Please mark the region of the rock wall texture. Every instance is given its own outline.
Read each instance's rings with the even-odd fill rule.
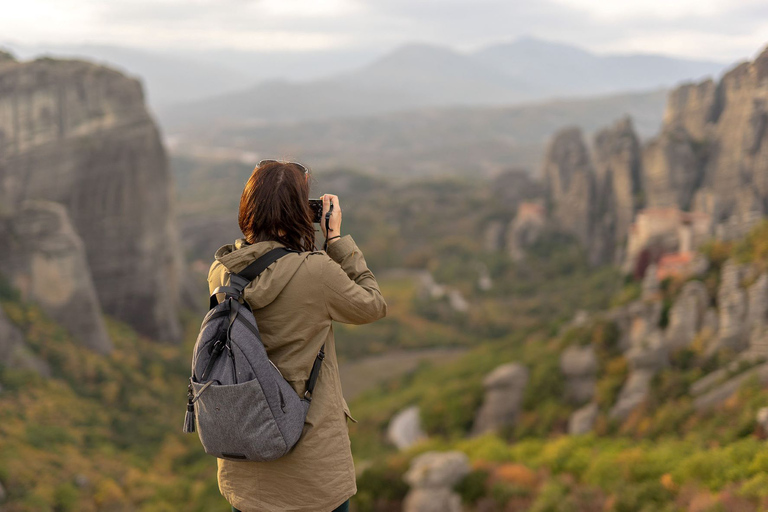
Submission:
[[[113,346],[108,336],[103,320],[101,308],[87,263],[83,243],[71,224],[66,208],[60,203],[40,200],[27,200],[20,205],[18,213],[7,221],[6,249],[0,256],[0,272],[12,278],[12,283],[21,293],[23,299],[37,302],[55,320],[63,326],[86,347],[103,354],[111,352]]]
[[[578,128],[568,128],[554,135],[546,154],[543,169],[553,219],[562,230],[573,235],[588,248],[593,264],[607,263],[618,259],[636,213],[644,208],[669,208],[705,213],[711,218],[711,234],[729,235],[743,232],[742,226],[753,226],[755,219],[765,214],[768,203],[768,48],[752,62],[740,64],[724,75],[718,83],[711,80],[681,86],[670,93],[663,126],[658,136],[641,146],[629,120],[625,119],[597,134],[591,149],[587,147]]]
[[[0,60],[0,201],[7,212],[17,211],[25,199],[41,199],[60,203],[65,206],[75,231],[82,240],[89,269],[99,302],[104,311],[134,326],[138,331],[160,340],[179,340],[181,332],[178,316],[182,262],[173,215],[173,193],[167,158],[156,126],[146,109],[140,82],[107,68],[85,62],[41,59],[31,62],[20,62],[5,58]]]
[[[484,378],[483,383],[485,390],[482,406],[477,412],[474,420],[472,434],[479,435],[498,430],[506,426],[513,425],[517,419],[522,405],[524,393],[529,377],[528,369],[520,363],[507,363],[496,368]]]

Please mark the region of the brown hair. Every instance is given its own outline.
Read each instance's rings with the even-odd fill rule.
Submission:
[[[238,220],[240,228],[247,242],[253,244],[261,241],[276,240],[291,249],[302,251],[315,251],[315,233],[312,216],[309,206],[309,188],[304,168],[294,163],[285,163],[274,161],[269,161],[255,168],[246,184],[241,197]]]

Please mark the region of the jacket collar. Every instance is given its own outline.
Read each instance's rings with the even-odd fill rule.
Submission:
[[[239,238],[232,244],[226,244],[216,251],[215,255],[215,259],[221,263],[231,272],[238,272],[259,257],[271,250],[278,247],[285,247],[285,245],[277,241],[264,241],[253,244],[249,244],[244,238]]]

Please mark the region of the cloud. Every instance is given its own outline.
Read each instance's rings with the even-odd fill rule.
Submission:
[[[84,42],[166,49],[225,48],[245,50],[279,51],[368,49],[379,52],[407,42],[420,41],[467,49],[526,35],[577,45],[602,52],[637,51],[683,54],[692,57],[732,60],[752,56],[768,33],[768,2],[752,0],[624,0],[615,3],[602,0],[165,0],[67,0],[65,9],[58,0],[0,0],[0,35],[21,43],[75,44]]]

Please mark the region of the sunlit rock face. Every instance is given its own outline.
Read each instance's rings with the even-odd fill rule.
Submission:
[[[110,353],[113,347],[106,330],[100,306],[87,264],[83,243],[71,224],[66,209],[62,204],[41,200],[26,200],[20,207],[17,215],[7,221],[7,239],[4,252],[0,256],[0,270],[21,293],[24,300],[38,303],[51,317],[68,330],[79,343],[101,354]]]
[[[182,260],[173,218],[172,189],[166,155],[156,126],[146,109],[140,83],[113,70],[85,62],[42,59],[27,63],[0,57],[0,201],[6,214],[12,215],[25,199],[44,199],[65,205],[75,231],[82,240],[93,283],[104,312],[123,320],[154,339],[171,341],[180,339],[181,331],[177,313]]]
[[[663,211],[707,215],[709,225],[706,235],[724,239],[739,238],[751,229],[766,212],[768,201],[768,48],[755,61],[736,66],[717,83],[711,80],[681,86],[670,92],[663,125],[658,135],[641,146],[628,120],[624,119],[597,134],[590,152],[577,128],[567,128],[555,134],[545,156],[543,168],[553,219],[564,232],[572,234],[584,245],[594,265],[628,258],[619,254],[629,233],[630,243],[627,252],[639,253],[644,247],[631,247],[639,211]]]

